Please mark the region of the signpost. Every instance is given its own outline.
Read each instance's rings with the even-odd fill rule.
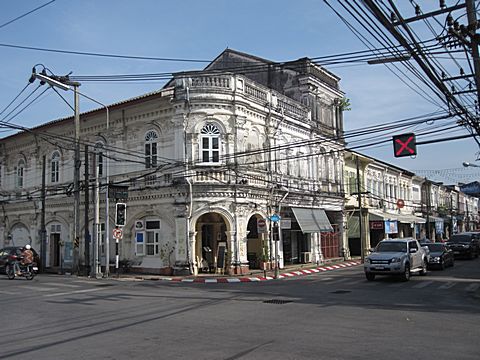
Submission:
[[[119,239],[120,241],[123,237],[123,232],[122,228],[117,227],[113,229],[113,236],[115,239],[115,245],[116,249],[115,254],[115,268],[117,276],[120,274],[118,274],[119,264]]]
[[[257,219],[257,232],[260,234],[267,233],[267,228],[265,219]]]

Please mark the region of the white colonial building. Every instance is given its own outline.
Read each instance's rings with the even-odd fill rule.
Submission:
[[[119,245],[119,258],[131,261],[136,270],[157,273],[169,271],[186,274],[202,271],[223,271],[231,273],[246,273],[249,269],[272,265],[276,252],[279,265],[302,262],[321,262],[326,258],[340,256],[344,224],[343,205],[343,145],[342,93],[339,88],[339,78],[307,59],[279,64],[227,49],[203,71],[177,74],[162,90],[80,114],[81,174],[80,184],[74,184],[74,117],[60,119],[2,139],[0,145],[1,214],[0,229],[0,246],[31,244],[43,253],[46,268],[54,270],[89,267],[98,245],[98,262],[114,264],[116,250],[112,232],[115,228],[115,202],[126,203],[126,219]],[[111,186],[128,186],[128,194],[119,199],[110,198],[107,212],[107,176]],[[74,190],[78,186],[80,194],[79,216],[75,214]],[[76,225],[80,229],[78,249],[74,240]],[[45,241],[41,241],[42,228],[46,231]]]

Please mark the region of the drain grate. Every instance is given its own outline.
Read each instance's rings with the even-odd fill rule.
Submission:
[[[274,299],[270,299],[272,300],[267,300],[263,301],[263,303],[270,304],[284,304],[292,302],[291,300]]]
[[[349,293],[352,291],[348,290],[334,290],[336,291],[332,291],[331,293],[336,294],[342,294]]]

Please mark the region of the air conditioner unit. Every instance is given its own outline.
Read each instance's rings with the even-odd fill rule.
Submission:
[[[312,253],[310,252],[302,252],[301,255],[301,262],[304,263],[311,263],[312,261]]]

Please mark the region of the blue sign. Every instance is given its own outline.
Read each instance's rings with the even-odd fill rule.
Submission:
[[[388,234],[397,234],[398,232],[398,224],[396,220],[394,221],[385,220],[385,233]]]
[[[274,222],[278,222],[280,220],[280,216],[277,214],[272,214],[274,215],[270,216],[270,220]]]

